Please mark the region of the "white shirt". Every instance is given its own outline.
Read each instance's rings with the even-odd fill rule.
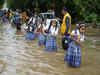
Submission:
[[[80,41],[84,41],[85,38],[84,33],[79,33],[81,32],[77,29],[78,30],[74,30],[73,29],[72,34],[75,34],[80,35]],[[76,32],[77,32],[77,33],[76,34]]]
[[[48,26],[43,24],[43,30],[48,30]]]
[[[35,24],[36,18],[33,17],[32,16],[28,22],[28,24],[32,21],[32,24]],[[37,23],[38,25],[39,23],[39,19],[36,20],[38,20]],[[32,19],[33,19],[34,20],[32,20]]]
[[[73,30],[72,33],[73,34],[81,35],[80,34],[80,33],[78,29],[77,30]]]
[[[52,26],[51,26],[50,30],[51,34],[50,32],[51,35],[56,35],[54,36],[58,35],[59,28],[57,26],[57,30],[56,27]]]
[[[48,26],[44,24],[41,25],[41,23],[38,27],[39,29],[42,25],[43,26],[43,30],[48,30]]]

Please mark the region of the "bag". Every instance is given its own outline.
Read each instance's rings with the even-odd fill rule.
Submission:
[[[65,50],[67,50],[69,46],[69,43],[73,40],[70,39],[70,35],[69,34],[64,36],[66,36],[66,37],[62,39],[62,48]],[[77,28],[75,31],[75,34],[77,34]]]
[[[65,50],[67,50],[69,46],[70,41],[71,41],[69,37],[70,36],[66,36],[66,37],[62,39],[62,48]]]
[[[26,26],[30,26],[28,25],[32,24],[33,20],[33,17],[29,23],[27,22]]]
[[[38,34],[40,34],[41,30],[41,28],[38,28],[37,31]]]

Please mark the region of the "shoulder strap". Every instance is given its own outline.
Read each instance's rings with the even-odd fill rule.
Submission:
[[[32,17],[30,22],[27,24],[30,25],[32,23],[33,19],[33,17]]]
[[[31,24],[33,20],[33,16],[30,22]]]

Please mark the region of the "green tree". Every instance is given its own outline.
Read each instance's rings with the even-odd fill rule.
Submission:
[[[0,7],[1,9],[4,3],[4,0],[0,0]]]
[[[60,12],[62,7],[65,6],[68,8],[68,13],[69,11],[72,16],[72,19],[73,23],[77,22],[81,20],[82,21],[95,23],[100,22],[100,17],[99,19],[100,13],[99,15],[100,11],[99,12],[100,8],[100,0],[7,0],[8,2],[8,6],[11,8],[17,8],[24,9],[28,8],[32,9],[37,7],[38,8],[43,12],[49,10],[47,9],[54,8],[55,6],[55,10],[58,14],[59,15],[60,15],[59,11]],[[0,3],[1,3],[5,0],[1,0]]]

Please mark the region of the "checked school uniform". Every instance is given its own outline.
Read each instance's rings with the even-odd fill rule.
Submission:
[[[40,46],[43,45],[45,45],[46,41],[46,36],[42,34],[44,33],[42,31],[44,31],[48,29],[47,26],[47,25],[42,24],[41,26],[43,27],[41,32],[40,31],[39,41],[38,42]]]
[[[35,18],[33,17],[32,16],[26,25],[25,29],[28,29],[30,31],[26,33],[26,40],[33,40],[37,38],[38,36],[37,32],[36,34],[37,30],[37,25],[35,23]],[[31,28],[30,24],[34,24],[33,28],[32,26]]]
[[[30,25],[30,24],[34,24],[34,22],[35,22],[33,18],[30,18],[29,23],[26,25],[25,30],[29,30],[28,31],[26,34],[26,40],[33,40],[38,37],[36,32],[37,30],[37,26],[35,24],[32,28]]]
[[[70,44],[69,43],[69,47],[66,53],[66,55],[64,59],[64,61],[68,63],[70,65],[74,67],[80,67],[81,61],[81,53],[80,46],[75,43],[76,42],[72,40]],[[71,32],[75,34],[80,34],[80,40],[81,41],[85,40],[84,39],[84,34],[81,34],[80,33],[79,30],[75,30]],[[73,37],[77,40],[78,37]]]
[[[54,36],[58,35],[58,30],[59,30],[57,26],[57,28],[53,26],[52,25],[47,36],[46,41],[46,51],[56,51],[57,50],[57,46],[56,37],[52,37],[51,35],[56,35]]]

